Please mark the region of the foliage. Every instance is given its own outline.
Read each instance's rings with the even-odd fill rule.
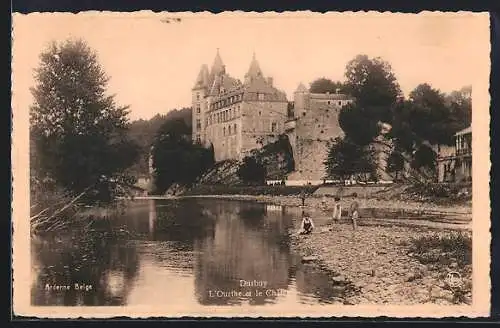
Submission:
[[[371,59],[365,55],[358,55],[347,64],[345,73],[346,79],[346,89],[350,95],[356,98],[356,102],[362,107],[366,106],[383,107],[392,106],[401,95],[401,91],[395,76],[389,63],[380,58],[375,58]]]
[[[121,179],[126,175],[126,171],[136,160],[138,151],[137,146],[127,138],[128,116],[127,108],[116,105],[113,96],[106,96],[106,89],[109,78],[98,63],[97,56],[83,40],[69,40],[60,44],[54,43],[40,56],[40,65],[35,74],[36,86],[31,90],[35,100],[30,112],[30,134],[33,153],[32,174],[39,180],[50,179],[73,195],[79,194],[90,186],[94,186],[92,195],[84,198],[86,202],[100,201],[105,202],[111,201],[116,193],[116,184],[108,182]]]
[[[410,252],[414,253],[417,258],[423,263],[448,262],[457,261],[459,266],[470,265],[472,264],[472,239],[469,233],[459,232],[455,232],[443,235],[435,234],[412,239],[411,242]]]
[[[404,164],[405,160],[403,156],[398,150],[392,152],[389,156],[387,166],[388,164],[387,171],[391,173],[395,173],[395,177],[396,181],[398,179],[398,175],[404,168]]]
[[[414,154],[413,160],[411,164],[411,166],[415,169],[426,168],[434,170],[436,166],[437,155],[434,151],[433,149],[426,145],[421,145],[416,151]]]
[[[190,129],[192,124],[191,119],[191,108],[183,108],[179,110],[175,109],[168,112],[166,115],[158,114],[148,120],[141,119],[131,122],[129,130],[129,137],[139,145],[140,157],[136,164],[130,169],[135,176],[149,175],[149,162],[151,151],[151,147],[154,141],[156,135],[160,127],[167,121],[179,118],[183,119]]]
[[[267,173],[265,167],[260,163],[252,156],[248,156],[243,159],[243,163],[239,168],[237,172],[238,177],[244,182],[250,184],[264,184],[266,179],[266,175]]]
[[[343,138],[337,137],[332,143],[329,150],[327,159],[324,164],[326,165],[326,173],[328,177],[333,178],[347,179],[352,175],[358,173],[373,173],[374,167],[370,152],[364,147],[359,145],[348,138]]]
[[[196,178],[213,165],[214,161],[213,149],[209,148],[208,149],[196,144],[192,144],[191,139],[191,130],[182,118],[166,121],[160,128],[153,144],[152,154],[155,185],[155,193],[164,193],[172,184],[177,183],[183,185],[188,185],[194,182]]]
[[[378,122],[392,122],[392,108],[397,101],[401,96],[401,91],[391,67],[390,64],[380,58],[371,59],[364,55],[358,55],[347,64],[345,73],[346,79],[345,88],[348,94],[356,98],[355,102],[343,108],[339,115],[339,122],[341,127],[348,137],[359,145],[365,145],[371,142],[374,137],[379,133]]]
[[[345,93],[345,85],[341,82],[337,81],[333,81],[329,79],[325,78],[318,78],[311,83],[309,91],[312,93],[337,93],[337,89],[340,93]]]

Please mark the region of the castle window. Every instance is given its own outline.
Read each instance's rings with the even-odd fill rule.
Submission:
[[[264,94],[262,93],[258,93],[257,96],[258,96],[258,100],[264,100]]]
[[[272,122],[271,127],[271,132],[275,132],[276,130],[276,122]]]
[[[327,101],[327,104],[330,105],[330,101]]]
[[[259,111],[259,116],[263,114],[261,113],[263,112]]]
[[[198,92],[196,95],[196,99],[199,100],[200,99],[200,95]]]
[[[196,127],[197,129],[201,129],[201,123],[200,119],[197,119],[196,122]]]
[[[237,124],[234,124],[234,132],[236,135],[237,131]]]
[[[231,135],[231,125],[229,125],[228,128],[228,135]]]
[[[226,134],[226,129],[227,128],[223,127],[223,136],[227,135]]]
[[[196,142],[198,143],[201,143],[201,138],[199,134],[197,134],[196,138]]]
[[[200,110],[201,112],[200,107],[199,105],[198,105],[196,109],[197,113],[200,114]]]
[[[341,106],[342,104],[341,100],[340,102],[339,100],[338,105]]]
[[[302,115],[305,116],[306,114],[306,112],[303,112]]]

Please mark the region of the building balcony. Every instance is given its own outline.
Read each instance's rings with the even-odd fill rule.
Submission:
[[[472,149],[470,148],[464,148],[462,149],[457,149],[456,151],[456,155],[459,156],[463,156],[472,155]]]

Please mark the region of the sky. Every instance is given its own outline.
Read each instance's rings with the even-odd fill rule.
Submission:
[[[404,14],[363,13],[323,14],[300,13],[278,14],[225,13],[221,14],[199,13],[109,13],[90,12],[77,14],[63,13],[36,13],[27,15],[13,14],[12,94],[13,111],[28,111],[33,99],[29,90],[34,84],[33,71],[39,64],[39,56],[51,41],[63,41],[69,38],[83,38],[97,54],[99,62],[111,79],[108,85],[109,94],[115,94],[117,103],[130,106],[130,119],[148,119],[159,113],[166,114],[169,110],[190,106],[191,90],[202,64],[211,66],[218,48],[228,74],[242,80],[249,67],[253,52],[259,62],[264,75],[273,77],[275,86],[285,92],[289,100],[293,100],[293,92],[301,82],[307,85],[319,76],[343,81],[346,63],[359,54],[382,58],[390,63],[405,96],[420,83],[428,83],[446,93],[472,84],[475,77],[475,61],[487,59],[478,57],[477,49],[489,43],[488,17],[483,14],[450,13]],[[179,23],[170,18],[181,18]]]

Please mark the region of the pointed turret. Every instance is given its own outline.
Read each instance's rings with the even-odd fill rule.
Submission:
[[[296,93],[307,93],[308,91],[307,89],[302,82],[301,82],[297,88],[295,92]]]
[[[254,52],[250,65],[249,69],[245,76],[245,78],[247,81],[252,80],[256,78],[264,76],[263,75],[256,57]]]
[[[223,62],[219,53],[219,49],[217,49],[216,57],[215,57],[210,73],[211,76],[214,76],[225,72],[225,68]]]
[[[203,64],[201,68],[197,78],[194,86],[193,89],[204,88],[205,88],[209,87],[208,82],[209,84],[209,74],[207,65]]]

